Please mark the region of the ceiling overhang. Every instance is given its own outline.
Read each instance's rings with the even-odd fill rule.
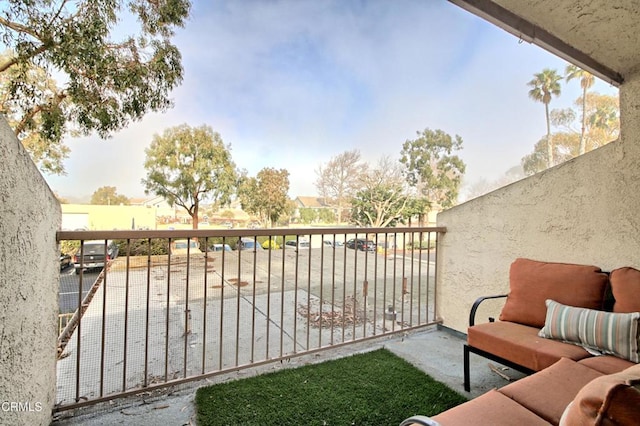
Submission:
[[[587,71],[613,85],[618,86],[625,80],[622,74],[596,59],[592,56],[564,41],[561,37],[553,34],[544,28],[540,24],[536,25],[524,16],[519,16],[518,10],[511,11],[491,0],[448,0],[460,7],[500,27],[524,41],[535,44]],[[519,2],[513,2],[516,6]]]

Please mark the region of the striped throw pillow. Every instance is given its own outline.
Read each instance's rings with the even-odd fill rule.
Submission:
[[[582,346],[591,353],[610,354],[638,363],[640,362],[639,334],[640,312],[628,313],[614,313],[596,310],[567,306],[549,299],[546,303],[547,309],[545,324],[539,333],[540,337],[555,339]]]

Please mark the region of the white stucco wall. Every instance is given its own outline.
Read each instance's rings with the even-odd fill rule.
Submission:
[[[59,257],[55,236],[60,223],[61,213],[59,204],[34,164],[5,121],[4,117],[0,116],[0,317],[0,425],[48,425],[51,420],[51,411],[55,400],[56,344],[59,276]]]
[[[438,314],[445,326],[466,333],[470,307],[477,297],[508,292],[508,267],[516,257],[525,257],[537,260],[591,264],[610,270],[623,266],[640,267],[640,133],[640,72],[629,77],[620,90],[621,124],[621,136],[619,140],[566,163],[438,214],[437,224],[448,229],[442,240],[438,260]],[[497,302],[480,312],[485,321],[488,314],[497,315],[503,302]]]

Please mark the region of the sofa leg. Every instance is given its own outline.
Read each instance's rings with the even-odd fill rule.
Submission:
[[[470,353],[469,348],[467,344],[464,344],[463,349],[464,349],[463,356],[463,363],[464,385],[464,389],[466,392],[470,392],[470,374],[469,359]]]

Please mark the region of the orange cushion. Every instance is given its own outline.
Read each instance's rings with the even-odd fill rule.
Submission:
[[[554,340],[539,337],[537,328],[509,322],[495,322],[479,324],[468,328],[468,345],[489,352],[535,371],[541,370],[553,364],[562,358],[580,360],[591,355],[582,347]]]
[[[615,270],[611,272],[610,280],[613,294],[615,301],[613,311],[621,313],[640,312],[640,271],[636,269],[628,267],[624,267]]]
[[[611,374],[619,372],[634,365],[632,362],[612,355],[604,355],[600,356],[596,356],[583,359],[579,361],[579,363],[593,369],[605,374]]]
[[[581,389],[563,415],[560,424],[565,425],[637,425],[640,418],[640,365],[635,365],[621,372],[610,375],[603,376],[594,380]]]
[[[594,309],[602,309],[608,280],[608,276],[595,266],[542,262],[519,258],[512,263],[510,270],[510,290],[505,304],[500,315],[500,320],[509,321],[540,328],[544,325],[546,313],[545,300],[551,299],[566,305]]]
[[[502,425],[525,425],[530,426],[550,424],[508,397],[495,390],[491,390],[477,398],[450,409],[431,418],[443,425],[450,426],[467,426],[471,424],[499,426]]]
[[[587,367],[567,358],[563,358],[550,367],[503,387],[498,391],[514,400],[539,416],[553,424],[557,424],[567,406],[581,389],[592,380],[602,376],[602,373]]]

